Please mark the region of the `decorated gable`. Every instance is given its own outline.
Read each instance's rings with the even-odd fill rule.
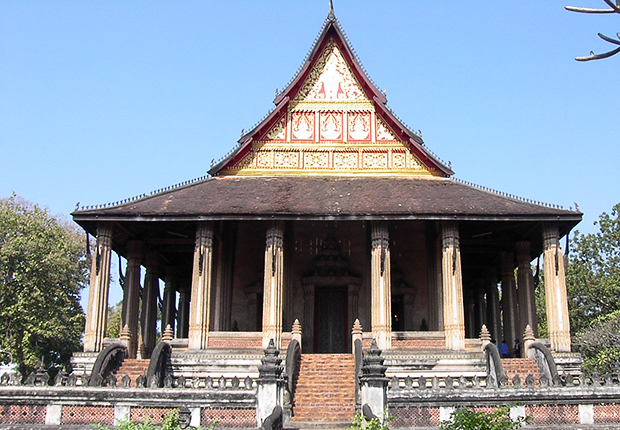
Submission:
[[[334,25],[331,29],[327,28],[315,46],[308,65],[276,100],[277,110],[241,140],[247,143],[230,157],[216,173],[222,175],[295,175],[316,174],[441,175],[446,174],[430,161],[425,151],[412,150],[412,134],[384,108],[385,98],[370,82],[352,57],[352,53]]]

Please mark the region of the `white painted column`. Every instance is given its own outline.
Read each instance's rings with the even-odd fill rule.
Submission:
[[[281,348],[283,291],[284,271],[283,245],[284,225],[283,221],[275,221],[267,231],[264,265],[264,280],[262,338],[263,347],[267,348],[271,339],[273,338],[276,350]]]
[[[84,340],[84,351],[89,352],[101,352],[103,345],[107,322],[108,298],[109,293],[110,273],[111,252],[112,230],[110,225],[106,224],[102,224],[98,226],[96,247],[92,260],[90,279],[88,306],[86,313],[86,318]]]
[[[570,352],[571,347],[569,313],[568,306],[565,277],[564,260],[559,243],[558,228],[556,223],[551,222],[543,224],[544,257],[544,277],[548,331],[551,345],[551,350],[562,352]]]
[[[463,299],[462,276],[458,224],[453,221],[444,221],[442,224],[442,271],[443,293],[443,312],[444,328],[446,339],[446,349],[451,350],[464,350],[465,346],[464,308]]]
[[[196,234],[191,291],[190,317],[189,320],[188,349],[193,350],[200,350],[207,349],[208,343],[210,312],[210,299],[212,282],[213,238],[213,227],[211,222],[204,222],[199,224]]]
[[[371,221],[371,228],[371,329],[373,338],[376,339],[378,348],[382,350],[387,350],[391,349],[391,269],[388,227],[386,221]]]

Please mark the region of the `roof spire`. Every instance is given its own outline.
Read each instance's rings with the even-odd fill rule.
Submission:
[[[328,15],[328,19],[331,21],[335,20],[335,15],[333,5],[333,0],[329,0],[329,6]]]

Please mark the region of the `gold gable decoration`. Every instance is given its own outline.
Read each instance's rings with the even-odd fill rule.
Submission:
[[[411,150],[409,141],[402,141],[377,110],[375,103],[366,96],[350,65],[332,36],[325,44],[297,92],[287,104],[283,106],[282,111],[266,131],[257,136],[236,160],[218,173],[222,175],[374,175],[380,176],[441,175],[440,171],[423,163]]]
[[[330,39],[295,97],[293,102],[315,102],[319,101],[326,102],[341,102],[345,101],[349,102],[364,101],[368,100],[334,40]]]

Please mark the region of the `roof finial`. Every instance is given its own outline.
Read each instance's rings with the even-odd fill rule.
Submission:
[[[329,20],[335,20],[335,15],[333,5],[333,0],[329,0],[329,4],[328,17]]]

